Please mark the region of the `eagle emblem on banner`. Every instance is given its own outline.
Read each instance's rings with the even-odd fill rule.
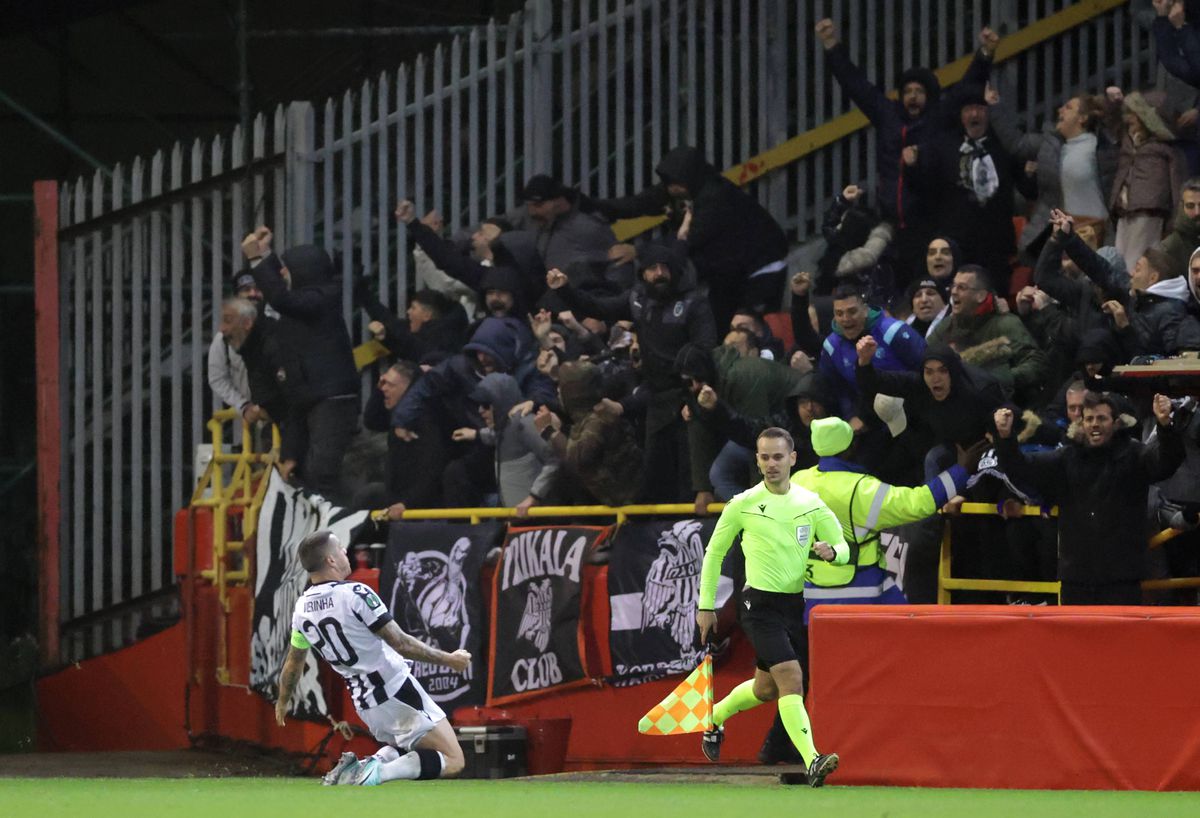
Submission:
[[[553,600],[553,592],[550,579],[546,578],[539,582],[530,583],[525,608],[518,629],[518,635],[533,643],[541,653],[545,651],[550,641],[551,615]]]
[[[676,522],[672,527],[661,532],[658,542],[660,550],[647,574],[642,602],[642,630],[652,626],[666,629],[682,649],[690,647],[694,636],[694,618],[704,546],[701,535],[702,522],[694,520]]]

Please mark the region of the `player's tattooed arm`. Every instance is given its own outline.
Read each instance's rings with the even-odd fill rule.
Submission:
[[[284,727],[288,705],[302,674],[306,658],[307,650],[291,646],[284,662],[279,679],[279,689],[275,708],[276,722]]]
[[[379,637],[398,653],[408,659],[439,664],[460,671],[465,670],[470,666],[471,654],[464,650],[456,650],[451,654],[424,643],[400,629],[393,620],[377,632]]]

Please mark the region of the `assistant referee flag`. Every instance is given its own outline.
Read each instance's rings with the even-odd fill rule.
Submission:
[[[677,735],[712,730],[713,692],[712,659],[707,653],[698,667],[660,703],[653,708],[639,721],[638,732],[649,735]]]

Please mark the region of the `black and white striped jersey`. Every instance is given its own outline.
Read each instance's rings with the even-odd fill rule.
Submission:
[[[292,618],[292,644],[299,648],[312,647],[345,679],[357,709],[368,709],[384,702],[396,693],[410,674],[409,662],[383,641],[376,632],[392,621],[392,616],[373,589],[363,583],[330,581],[312,585],[303,592],[297,601]]]

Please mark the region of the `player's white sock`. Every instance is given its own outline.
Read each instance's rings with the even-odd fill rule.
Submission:
[[[415,780],[419,778],[437,778],[445,765],[445,757],[434,751],[423,751],[431,756],[426,762],[426,768],[425,775],[422,775],[422,766],[421,757],[418,752],[412,751],[394,760],[381,764],[380,769],[380,778],[383,782],[400,779]],[[441,766],[435,772],[431,767],[430,762],[435,754]]]
[[[380,775],[381,781],[404,779],[413,780],[417,778],[420,772],[420,762],[416,752],[408,752],[402,756],[384,763],[380,766]]]
[[[401,757],[401,754],[396,747],[389,745],[384,745],[372,756],[377,759],[383,764],[394,761]]]

